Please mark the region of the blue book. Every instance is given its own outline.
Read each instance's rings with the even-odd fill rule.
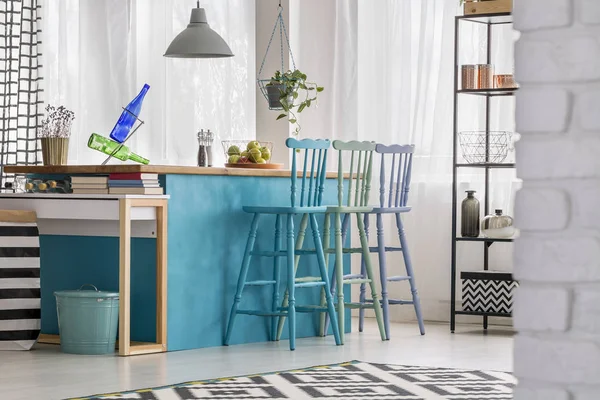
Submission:
[[[159,180],[108,180],[108,187],[160,187]]]

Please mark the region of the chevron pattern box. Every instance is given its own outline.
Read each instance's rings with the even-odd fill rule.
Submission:
[[[511,313],[513,304],[513,291],[518,286],[517,282],[513,280],[511,273],[494,271],[485,271],[469,272],[461,271],[462,289],[462,302],[464,311],[490,312],[493,313]]]

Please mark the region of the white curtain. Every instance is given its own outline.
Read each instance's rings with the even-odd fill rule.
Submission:
[[[317,0],[293,0],[290,15],[297,66],[316,82],[325,87],[317,108],[302,113],[302,136],[350,140],[372,140],[382,143],[416,144],[410,200],[413,210],[404,219],[419,291],[426,319],[443,321],[449,318],[451,249],[451,212],[453,111],[454,92],[454,21],[459,9],[455,0],[340,0],[328,2]],[[518,186],[513,171],[494,171],[491,176],[490,209],[500,208],[512,215],[513,195]],[[478,24],[462,24],[460,64],[485,63],[485,33]],[[493,60],[498,73],[511,73],[513,32],[507,27],[494,27]],[[484,99],[465,96],[460,102],[459,130],[484,130]],[[491,130],[514,130],[514,103],[507,98],[492,101]],[[483,245],[478,243],[458,243],[458,270],[483,270]],[[464,190],[474,188],[483,203],[483,169],[464,169],[458,177],[459,203],[465,197]],[[491,248],[490,268],[511,270],[511,246],[506,244],[496,244]],[[399,253],[387,255],[391,274],[399,275],[404,267]],[[412,307],[392,307],[394,320],[415,319]],[[391,297],[409,298],[408,284],[390,284]],[[390,220],[385,229],[388,240],[397,240],[395,224]],[[370,199],[376,202],[378,193],[376,183]],[[359,259],[354,259],[353,268],[359,268]],[[457,280],[459,297],[461,284]]]
[[[200,5],[206,9],[209,24],[230,44],[235,57],[223,59],[169,59],[162,57],[169,43],[189,22],[190,12],[197,2],[185,0],[105,0],[101,1],[47,0],[43,8],[44,60],[47,77],[45,81],[45,99],[49,104],[62,105],[76,112],[68,161],[73,164],[94,164],[102,161],[105,156],[87,148],[87,139],[92,132],[108,136],[124,107],[140,90],[145,82],[150,85],[140,117],[145,123],[127,143],[135,152],[151,160],[153,164],[195,165],[197,154],[196,131],[209,129],[217,134],[214,153],[216,164],[224,162],[219,140],[255,137],[255,50],[254,42],[255,8],[253,0],[206,0]]]

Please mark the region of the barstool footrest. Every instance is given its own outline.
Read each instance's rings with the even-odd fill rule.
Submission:
[[[362,253],[362,247],[354,247],[352,248],[343,248],[342,250],[343,254],[358,254]],[[399,247],[385,247],[385,252],[401,252],[403,248]],[[323,251],[327,254],[335,254],[336,252],[335,248],[328,248]],[[369,247],[369,251],[372,253],[376,253],[380,250],[375,246],[371,246],[373,247]],[[312,251],[314,254],[314,250],[309,250]]]
[[[295,279],[295,283],[308,282],[318,282],[322,281],[322,278],[320,277],[309,276],[306,276],[302,277],[296,277]]]
[[[299,306],[296,306],[295,309],[298,312],[308,313],[309,312],[327,312],[328,310],[326,306],[312,305],[303,305]],[[286,312],[286,315],[289,308],[287,307],[280,307],[277,309]]]
[[[275,312],[267,311],[247,310],[237,310],[236,313],[237,314],[249,315],[265,317],[282,316],[287,316],[287,312]]]
[[[248,281],[243,284],[246,286],[260,286],[273,285],[277,283],[275,280],[259,280],[255,281]]]
[[[250,254],[252,256],[273,257],[283,257],[287,256],[287,252],[285,250],[283,251],[251,251]]]
[[[346,308],[355,309],[364,309],[373,308],[372,300],[371,302],[359,303],[344,303],[344,305]]]
[[[360,278],[358,279],[344,279],[343,282],[345,284],[357,284],[370,283],[371,281],[371,279]]]
[[[387,278],[387,281],[390,282],[405,281],[413,279],[409,276],[392,276]]]
[[[411,305],[415,303],[411,300],[406,300],[392,299],[388,299],[388,304],[393,305]],[[366,299],[365,302],[370,303],[374,302],[370,299]],[[380,303],[382,303],[382,300],[380,300]]]
[[[295,287],[298,288],[316,287],[321,286],[325,286],[325,282],[321,281],[317,282],[307,282],[295,283]]]
[[[328,311],[326,306],[298,306],[294,309],[298,312],[306,313],[313,312],[326,312]]]

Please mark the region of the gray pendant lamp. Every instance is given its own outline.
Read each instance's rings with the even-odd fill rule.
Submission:
[[[234,55],[228,45],[220,35],[211,29],[207,21],[205,9],[201,8],[198,0],[196,8],[192,9],[190,20],[190,24],[179,34],[173,40],[165,52],[164,57],[181,58],[216,58],[231,57]]]

